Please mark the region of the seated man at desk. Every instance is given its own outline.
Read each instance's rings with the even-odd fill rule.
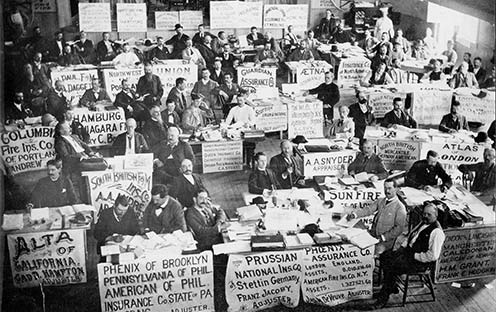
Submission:
[[[383,286],[376,301],[372,307],[378,309],[385,307],[389,299],[390,294],[397,292],[397,286],[395,282],[395,277],[402,274],[424,270],[439,259],[442,247],[445,240],[445,235],[440,224],[437,220],[438,214],[438,209],[435,205],[430,203],[423,208],[422,221],[409,233],[408,238],[402,245],[402,247],[395,251],[391,250],[384,252],[380,257],[381,268],[383,266],[384,278]]]
[[[280,60],[278,56],[277,52],[272,49],[272,44],[269,42],[265,42],[263,50],[258,51],[255,57],[255,63],[270,63],[277,64]]]
[[[264,43],[264,37],[262,33],[259,33],[257,27],[253,26],[252,28],[251,26],[250,32],[246,37],[247,41],[249,45],[256,46],[263,45]]]
[[[484,162],[473,164],[463,164],[457,167],[464,175],[468,175],[469,180],[473,180],[473,182],[470,189],[474,194],[484,196],[494,196],[496,193],[496,150],[493,148],[486,148],[484,151]],[[473,177],[472,172],[475,172],[475,177]]]
[[[60,160],[51,159],[47,163],[47,170],[48,176],[40,179],[34,189],[31,198],[32,207],[57,207],[77,204],[79,200],[72,183],[71,180],[61,174],[62,170],[62,161]]]
[[[365,173],[370,174],[369,179],[372,183],[380,179],[384,179],[389,175],[380,157],[374,153],[374,147],[371,141],[367,140],[363,140],[361,147],[361,152],[357,154],[357,156],[353,162],[349,165],[348,169],[348,173],[353,176],[362,172],[367,172]]]
[[[179,176],[175,177],[172,185],[170,191],[170,195],[175,198],[181,203],[183,207],[191,207],[194,202],[193,200],[201,189],[205,189],[201,176],[193,173],[193,162],[189,159],[184,159],[181,163],[180,169],[181,173]]]
[[[214,113],[201,98],[198,94],[193,93],[191,96],[192,100],[191,106],[184,110],[182,118],[182,128],[185,133],[191,133],[195,131],[200,128],[204,127],[208,124],[209,120],[213,119]]]
[[[112,62],[113,62],[114,66],[119,67],[133,67],[139,64],[140,62],[139,58],[138,57],[134,52],[130,46],[129,43],[125,42],[122,46],[123,51],[114,58]]]
[[[136,132],[137,124],[135,119],[131,118],[126,120],[126,132],[121,134],[117,136],[112,145],[113,155],[129,155],[149,152],[149,148],[144,136],[140,133]]]
[[[271,169],[267,168],[267,157],[265,153],[259,151],[254,157],[255,163],[255,167],[252,171],[249,177],[248,185],[249,193],[254,194],[263,194],[275,189],[281,189],[281,186],[275,174]]]
[[[153,231],[158,234],[165,233],[171,233],[177,230],[185,232],[187,231],[186,223],[184,217],[184,212],[179,202],[170,196],[167,186],[161,184],[157,184],[152,187],[151,193],[152,197],[151,201],[144,211],[143,219],[145,230]]]
[[[97,102],[102,101],[106,101],[111,102],[110,98],[107,93],[104,89],[100,87],[100,84],[98,78],[93,78],[91,84],[92,82],[92,88],[85,91],[85,92],[81,97],[80,102],[79,100],[79,105],[83,107],[90,107],[94,106]]]
[[[423,160],[416,161],[412,166],[408,172],[405,179],[405,185],[419,189],[423,189],[428,190],[432,186],[438,186],[438,179],[442,179],[442,184],[440,188],[443,193],[452,186],[452,180],[450,176],[446,173],[442,166],[438,161],[438,155],[436,151],[429,150],[427,154],[427,158]]]
[[[313,61],[314,57],[311,50],[308,47],[308,45],[306,41],[301,41],[289,55],[287,59],[288,62],[295,61],[297,62],[302,61]]]
[[[355,131],[355,124],[352,118],[348,117],[349,112],[349,108],[342,104],[339,108],[339,118],[334,120],[330,128],[329,134],[331,138],[341,138],[345,137],[345,138],[350,140],[354,137]]]
[[[223,242],[222,235],[222,231],[230,225],[226,223],[227,217],[224,211],[212,203],[208,193],[205,189],[201,189],[195,197],[194,200],[194,205],[191,206],[186,210],[185,217],[188,228],[190,229],[198,243],[198,250],[211,250],[213,244],[218,244]]]
[[[97,252],[100,253],[100,247],[110,240],[114,234],[127,235],[135,235],[139,233],[139,225],[138,220],[133,208],[129,209],[129,199],[124,195],[120,195],[115,199],[114,206],[111,208],[105,209],[101,212],[94,230],[94,235],[97,242]]]
[[[403,100],[399,97],[393,98],[393,110],[385,114],[383,121],[381,124],[381,126],[389,128],[395,125],[400,125],[409,128],[416,128],[417,124],[415,120],[407,113],[402,109],[404,105],[403,104]]]
[[[303,174],[297,160],[293,154],[293,144],[288,140],[283,140],[280,144],[281,153],[271,158],[270,163],[270,167],[274,172],[279,183],[282,189],[290,189],[294,186],[303,186],[305,183]]]
[[[230,72],[226,72],[224,75],[224,82],[219,88],[219,105],[220,103],[222,108],[224,119],[228,114],[233,105],[232,103],[235,96],[237,96],[240,90],[239,86],[233,82],[233,74]]]
[[[150,117],[146,120],[142,130],[144,136],[151,151],[155,153],[161,147],[161,142],[167,138],[167,125],[162,119],[159,105],[153,104],[149,110]]]
[[[350,220],[371,215],[377,212],[374,218],[370,234],[379,240],[379,242],[376,246],[374,254],[379,255],[387,250],[393,249],[396,240],[402,233],[406,233],[408,226],[406,209],[397,196],[398,186],[396,180],[387,179],[384,183],[384,188],[385,198],[379,198],[368,207],[364,209],[360,209],[352,213],[347,215],[347,219]]]
[[[466,117],[458,113],[460,106],[460,101],[454,100],[451,106],[451,113],[444,115],[440,123],[439,128],[440,131],[450,133],[455,133],[460,130],[469,130],[468,123]]]
[[[227,126],[233,123],[240,127],[250,127],[254,126],[256,117],[253,108],[247,104],[248,91],[244,89],[241,89],[237,97],[238,105],[234,107],[230,110],[226,119]]]

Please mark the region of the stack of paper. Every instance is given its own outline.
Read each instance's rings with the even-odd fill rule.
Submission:
[[[240,221],[251,221],[258,220],[262,218],[262,214],[260,210],[257,205],[250,205],[248,206],[240,207],[236,209],[239,217]]]

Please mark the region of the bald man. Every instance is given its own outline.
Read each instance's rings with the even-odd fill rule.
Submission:
[[[193,173],[193,164],[191,160],[186,158],[181,163],[180,169],[181,173],[180,175],[174,178],[169,194],[180,202],[182,206],[188,208],[194,206],[194,199],[197,195],[199,190],[205,189],[204,184],[200,176]]]
[[[493,148],[486,148],[484,151],[484,162],[473,164],[461,164],[458,168],[462,173],[468,175],[469,179],[474,181],[471,186],[471,191],[475,194],[481,196],[489,196],[496,194],[496,150]],[[475,172],[475,178],[472,177],[472,172]]]
[[[283,189],[290,189],[294,186],[304,186],[304,181],[302,171],[299,165],[298,160],[294,157],[293,152],[293,147],[292,143],[288,140],[283,140],[280,144],[281,153],[271,158],[270,163],[270,169],[272,169],[275,174],[278,181]]]
[[[126,121],[126,132],[118,135],[112,145],[113,155],[124,155],[144,153],[148,153],[149,149],[148,145],[143,135],[135,131],[137,127],[136,119],[132,118],[128,118]]]
[[[438,213],[437,207],[433,203],[429,203],[423,208],[422,221],[409,234],[407,239],[398,250],[394,251],[390,250],[383,253],[380,257],[381,268],[384,268],[384,283],[377,300],[373,307],[378,309],[385,307],[391,293],[397,292],[397,286],[395,282],[395,277],[406,273],[419,271],[425,269],[439,258],[443,244],[445,239],[445,235],[439,222],[437,221]]]

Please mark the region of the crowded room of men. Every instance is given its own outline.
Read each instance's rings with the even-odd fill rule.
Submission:
[[[2,26],[0,33],[0,190],[0,311],[11,312],[256,312],[422,311],[449,312],[488,312],[496,309],[496,129],[495,1],[489,0],[361,0],[169,0],[7,0],[0,3]]]

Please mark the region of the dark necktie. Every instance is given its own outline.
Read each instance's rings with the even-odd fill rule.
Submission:
[[[205,218],[205,220],[206,224],[210,224],[211,219],[210,215],[206,209],[202,209],[202,212]]]
[[[128,135],[128,140],[129,148],[132,149],[133,148],[132,145],[132,137],[129,137]]]
[[[184,94],[185,93],[181,93],[181,97],[183,109],[184,108],[186,107],[186,98]]]

